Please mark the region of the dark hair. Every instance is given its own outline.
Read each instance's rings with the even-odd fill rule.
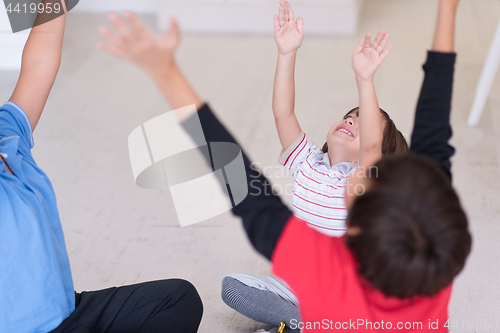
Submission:
[[[371,177],[366,192],[355,199],[347,220],[348,226],[359,228],[360,233],[346,236],[346,244],[358,260],[360,273],[372,286],[387,295],[402,298],[411,298],[417,296],[433,296],[451,283],[453,279],[463,268],[471,247],[471,238],[468,228],[468,222],[457,195],[452,187],[449,179],[441,169],[432,161],[425,157],[409,153],[386,157],[377,163],[377,177]]]
[[[385,126],[383,134],[382,151],[383,156],[400,153],[408,152],[409,148],[406,140],[402,133],[398,130],[393,121],[390,117],[387,112],[380,108],[380,111],[385,121]],[[359,114],[359,106],[349,111],[344,117],[345,120],[351,113],[356,112]],[[328,146],[326,142],[322,148],[323,153],[328,153]]]

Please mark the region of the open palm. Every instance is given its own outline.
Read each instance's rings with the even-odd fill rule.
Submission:
[[[100,26],[100,31],[106,42],[99,42],[98,47],[104,51],[115,56],[125,59],[137,65],[153,76],[154,74],[165,72],[174,61],[174,53],[180,42],[180,37],[179,28],[176,20],[171,17],[170,24],[170,30],[160,38],[155,37],[138,17],[130,11],[126,11],[123,16],[115,13],[108,14],[108,18],[115,31],[112,30],[105,25]]]
[[[303,19],[301,18],[295,19],[294,13],[288,1],[280,1],[279,15],[274,15],[275,38],[280,54],[290,54],[296,51],[302,44],[304,36],[303,29]]]
[[[352,66],[357,77],[364,79],[368,79],[374,76],[374,75],[382,63],[387,57],[393,49],[392,45],[391,45],[385,49],[389,36],[383,29],[377,35],[372,44],[371,40],[371,36],[368,32],[365,37],[360,41],[353,56],[352,62]]]

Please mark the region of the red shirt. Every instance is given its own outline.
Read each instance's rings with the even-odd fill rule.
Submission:
[[[356,260],[341,238],[333,238],[320,233],[293,215],[288,222],[276,246],[272,260],[274,274],[286,281],[298,298],[301,314],[301,321],[291,322],[291,328],[301,328],[303,332],[344,331],[378,332],[390,329],[395,330],[419,332],[448,332],[447,324],[448,318],[448,305],[452,289],[451,285],[433,297],[420,297],[405,300],[386,296],[381,292],[372,288],[358,273]]]

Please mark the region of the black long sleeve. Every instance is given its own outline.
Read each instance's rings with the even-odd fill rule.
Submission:
[[[450,159],[456,150],[448,144],[453,132],[450,123],[451,104],[454,74],[454,66],[456,59],[456,53],[441,53],[429,51],[426,63],[423,67],[425,72],[425,76],[417,106],[414,126],[411,143],[410,151],[429,157],[437,163],[451,179],[451,164]]]
[[[282,203],[281,199],[270,190],[270,183],[262,174],[259,170],[252,166],[252,162],[248,158],[246,154],[242,150],[247,182],[249,188],[247,197],[232,209],[233,214],[242,218],[243,224],[249,238],[255,249],[266,257],[271,260],[276,244],[285,226],[292,214],[290,210]],[[238,144],[234,138],[213,114],[209,106],[205,104],[198,112],[198,116],[200,120],[206,141],[211,147],[211,143],[224,142]],[[182,125],[187,129],[190,127],[190,122],[196,118],[191,118]],[[214,163],[213,160],[208,163]]]

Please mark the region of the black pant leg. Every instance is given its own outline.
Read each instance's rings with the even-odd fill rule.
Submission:
[[[203,308],[201,300],[194,286],[185,280],[172,279],[151,282],[90,292],[84,292],[76,295],[76,308],[73,314],[51,333],[169,333],[192,333],[197,332],[202,316]]]
[[[449,141],[452,135],[452,129],[450,123],[450,117],[452,96],[454,75],[454,68],[456,57],[456,53],[442,53],[429,51],[426,63],[423,67],[425,72],[425,76],[417,106],[410,150],[415,153],[424,155],[433,160],[439,165],[451,180],[451,164],[450,159],[455,151],[453,147],[449,145]]]

